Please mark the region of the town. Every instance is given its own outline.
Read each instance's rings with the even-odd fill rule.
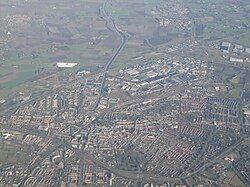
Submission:
[[[58,174],[58,168],[67,168],[65,184],[72,186],[81,184],[109,184],[118,177],[116,173],[124,169],[134,172],[143,171],[160,178],[164,176],[165,179],[188,177],[219,155],[228,147],[233,146],[244,140],[240,134],[242,130],[243,117],[240,107],[241,103],[237,100],[216,98],[205,86],[210,69],[207,62],[198,59],[167,56],[162,59],[148,62],[122,69],[116,75],[102,74],[86,79],[80,71],[75,74],[76,79],[70,87],[56,91],[52,94],[36,100],[28,101],[14,111],[11,115],[1,119],[1,123],[5,125],[0,133],[8,141],[20,141],[24,144],[36,146],[33,155],[29,155],[32,159],[26,168],[19,168],[7,169],[15,178],[16,184],[22,180],[26,187],[36,184],[48,186],[53,186],[54,177]],[[42,167],[35,167],[32,171],[28,166],[38,162],[42,163]],[[70,166],[64,166],[63,159],[69,160]],[[96,162],[106,163],[99,166],[95,165]],[[25,130],[33,132],[35,134],[26,134]],[[83,154],[84,161],[79,158],[79,154]],[[6,172],[1,176],[7,179]],[[21,128],[24,132],[19,133]],[[103,82],[104,75],[106,80]]]
[[[0,77],[0,186],[30,187],[34,186],[51,187],[55,186],[68,187],[94,186],[141,187],[235,186],[246,187],[250,185],[250,165],[249,160],[250,134],[250,72],[249,68],[250,56],[250,46],[241,36],[249,40],[247,27],[248,19],[242,19],[246,14],[244,4],[234,2],[233,6],[224,0],[208,2],[183,2],[178,0],[147,2],[140,0],[136,2],[107,0],[87,1],[86,3],[57,0],[53,3],[49,2],[29,1],[0,5],[3,10],[9,6],[14,10],[18,9],[20,13],[4,15],[2,20],[6,25],[4,32],[3,53],[0,57],[0,71],[11,70],[11,72]],[[217,9],[222,1],[230,12],[236,14],[235,18],[225,16]],[[34,7],[34,15],[23,12],[24,7]],[[20,70],[24,83],[20,77],[19,87],[14,84],[12,79],[18,79]],[[21,27],[24,31],[18,33],[15,29]],[[36,30],[30,34],[32,24]],[[50,64],[42,64],[41,61],[50,61]],[[30,44],[25,48],[24,39]],[[18,64],[13,63],[13,59],[17,59]],[[42,39],[37,40],[37,33]],[[22,41],[16,44],[15,39]]]

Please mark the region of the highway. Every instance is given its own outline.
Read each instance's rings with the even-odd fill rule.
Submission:
[[[103,13],[105,18],[104,19],[106,20],[107,24],[106,24],[108,29],[116,33],[121,39],[121,43],[115,52],[108,61],[105,65],[103,69],[104,72],[103,75],[99,92],[100,94],[100,96],[97,101],[93,110],[95,111],[97,108],[101,99],[102,94],[103,92],[103,88],[104,88],[107,76],[107,73],[110,68],[110,67],[117,57],[122,50],[125,46],[129,38],[129,35],[118,28],[115,23],[113,19],[109,16],[108,15],[106,8],[107,4],[109,1],[110,0],[106,0],[104,4],[102,10],[103,8]],[[112,26],[112,28],[108,27],[108,23],[110,23]]]
[[[114,61],[118,55],[125,46],[129,38],[128,34],[119,29],[116,25],[114,21],[108,14],[106,9],[107,3],[110,1],[108,0],[104,3],[103,7],[103,11],[104,15],[106,18],[107,23],[111,23],[111,24],[113,28],[112,30],[117,33],[116,34],[120,37],[122,41],[120,45],[114,54],[109,60],[106,64],[104,68],[105,71],[108,71],[111,65]]]

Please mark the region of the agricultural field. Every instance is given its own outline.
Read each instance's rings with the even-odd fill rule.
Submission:
[[[102,68],[119,46],[121,39],[111,30],[107,24],[102,11],[105,0],[85,1],[78,0],[76,1],[69,0],[65,1],[61,0],[52,1],[28,0],[30,1],[17,0],[15,1],[1,1],[0,6],[0,14],[1,18],[0,23],[0,80],[1,96],[5,96],[18,91],[34,92],[34,87],[45,88],[48,82],[38,80],[44,80],[48,77],[52,77],[65,74],[55,66],[57,62],[69,62],[78,63],[77,67],[70,71],[76,71],[80,69],[94,70],[95,71]],[[107,11],[119,28],[129,34],[129,40],[121,57],[119,56],[116,64],[111,67],[116,68],[128,61],[136,55],[147,52],[152,52],[151,46],[145,45],[145,41],[153,37],[156,31],[160,34],[165,32],[159,30],[157,21],[151,16],[151,10],[158,4],[164,2],[160,0],[156,1],[144,1],[140,0],[135,3],[134,1],[113,1],[107,4]]]
[[[236,1],[232,0],[221,0],[217,1],[201,0],[197,1],[187,0],[183,3],[188,7],[190,11],[189,15],[194,21],[193,23],[196,29],[193,29],[193,33],[195,36],[202,37],[207,40],[216,40],[234,36],[232,35],[237,35],[248,32],[249,20],[249,8],[250,6],[249,1],[245,0]]]
[[[225,85],[227,88],[227,93],[229,97],[240,98],[241,98],[242,95],[244,90],[248,90],[249,82],[248,84],[249,73],[247,70],[233,66],[232,66],[229,64],[214,64],[214,71],[213,75],[214,85]]]
[[[92,1],[86,2],[80,1],[76,2],[59,0],[51,2],[52,1],[19,1],[1,1],[0,8],[0,14],[1,18],[0,23],[1,27],[0,32],[0,85],[1,89],[10,89],[24,83],[35,81],[41,78],[52,74],[59,71],[55,65],[58,61],[79,63],[79,68],[83,66],[86,68],[99,67],[103,66],[110,56],[113,50],[119,43],[119,38],[114,37],[110,31],[105,26],[105,21],[100,16],[100,9],[104,1]],[[110,45],[106,46],[107,42]]]

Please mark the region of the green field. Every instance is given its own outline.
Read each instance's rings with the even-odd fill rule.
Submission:
[[[25,163],[27,161],[28,157],[28,151],[26,147],[24,147],[20,148],[15,145],[11,144],[7,144],[1,143],[0,146],[0,164],[15,163]]]
[[[215,83],[221,83],[228,86],[229,92],[228,96],[230,96],[236,98],[241,98],[243,90],[246,89],[247,84],[247,80],[245,78],[247,72],[246,70],[239,67],[233,66],[232,66],[229,61],[228,64],[222,64],[214,63],[214,76],[213,78]]]

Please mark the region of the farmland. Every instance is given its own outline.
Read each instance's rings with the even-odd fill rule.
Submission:
[[[1,27],[0,32],[0,88],[4,91],[0,92],[2,97],[12,93],[22,91],[28,94],[34,92],[34,80],[40,88],[45,88],[49,82],[39,81],[41,78],[53,75],[53,77],[65,74],[55,66],[56,62],[61,61],[78,63],[78,67],[70,71],[77,71],[78,69],[97,70],[103,67],[119,44],[120,40],[107,25],[101,10],[104,0],[86,1],[67,1],[57,0],[52,3],[48,0],[42,1],[35,0],[27,1],[18,0],[14,2],[5,1],[0,4],[0,15],[2,18],[0,22]],[[143,44],[146,40],[152,37],[158,24],[151,16],[151,9],[163,1],[140,1],[136,2],[130,1],[125,2],[121,1],[117,1],[107,4],[108,15],[114,19],[120,29],[124,29],[130,35],[130,39],[121,58],[118,58],[115,66],[119,67],[124,62],[135,56],[139,53],[150,52],[152,51],[151,47]],[[23,88],[22,84],[25,84],[25,91]],[[128,7],[134,7],[129,10]]]
[[[105,26],[105,21],[100,16],[99,9],[103,2],[101,1],[91,1],[84,3],[80,1],[71,6],[72,1],[62,1],[58,0],[51,3],[48,1],[23,1],[11,2],[7,1],[4,3],[0,4],[1,14],[2,19],[0,21],[1,28],[0,33],[1,33],[0,70],[0,78],[1,88],[11,89],[23,83],[29,84],[29,80],[36,77],[43,77],[39,75],[45,72],[48,74],[59,72],[55,64],[57,61],[75,62],[82,66],[87,68],[96,67],[104,65],[119,41],[115,42],[109,42],[114,39],[110,37],[112,34]],[[110,43],[107,48],[106,43]],[[30,11],[26,11],[28,8]]]

